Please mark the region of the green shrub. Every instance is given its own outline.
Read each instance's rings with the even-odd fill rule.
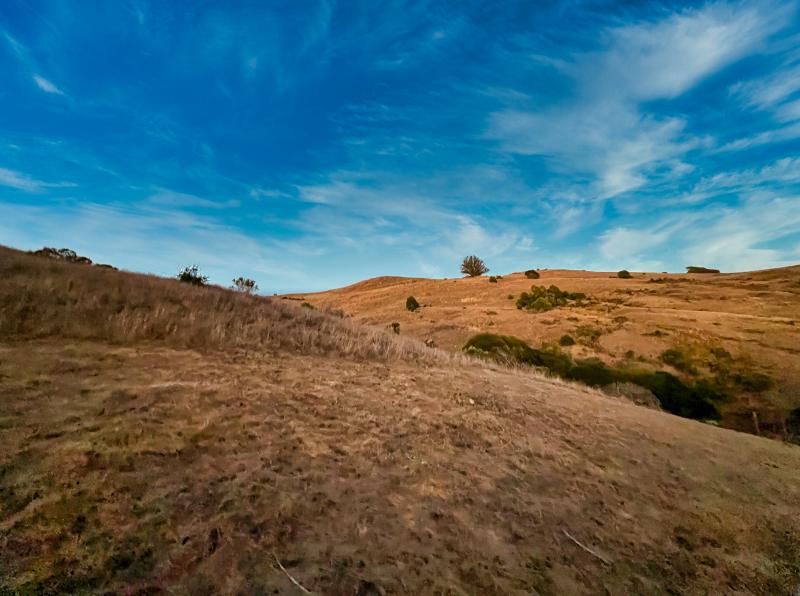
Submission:
[[[301,307],[308,309],[314,309],[314,307],[311,303],[306,301],[301,304]]]
[[[663,351],[660,357],[663,362],[677,369],[690,374],[696,374],[697,371],[691,359],[692,358],[677,348],[671,348]]]
[[[663,409],[679,416],[700,419],[719,419],[720,415],[712,401],[723,401],[728,398],[723,389],[709,382],[699,382],[692,387],[687,386],[676,377],[665,371],[631,370],[609,367],[597,358],[575,361],[557,348],[534,349],[517,337],[483,333],[474,336],[464,345],[464,352],[500,361],[526,364],[547,369],[550,373],[563,378],[578,381],[591,386],[603,386],[608,384],[629,382],[649,389],[658,399]]]
[[[86,264],[91,265],[92,261],[87,257],[81,256],[71,249],[65,248],[58,249],[50,247],[44,247],[36,251],[32,251],[30,254],[78,264]]]
[[[511,300],[515,299],[514,298],[513,294],[508,294],[507,297],[507,299]]]
[[[629,271],[625,270],[621,270],[617,273],[617,277],[621,279],[631,279],[632,277],[631,273]]]
[[[762,373],[750,371],[743,371],[736,374],[732,378],[732,380],[743,389],[747,391],[758,393],[768,390],[773,386],[774,382],[768,375]]]
[[[490,271],[483,261],[474,254],[463,259],[461,266],[461,272],[466,275],[472,277],[480,276]]]
[[[576,344],[575,340],[569,335],[563,335],[559,340],[559,345],[564,346],[571,346]]]
[[[563,291],[554,285],[547,287],[535,285],[531,287],[531,291],[522,293],[516,303],[517,308],[542,312],[558,307],[567,305],[571,301],[578,301],[583,300],[586,296],[582,293],[571,293]]]
[[[406,309],[412,312],[416,311],[420,306],[418,302],[413,296],[409,296],[406,301]]]
[[[400,333],[400,323],[398,322],[393,322],[392,324],[391,322],[391,327],[394,333],[399,335]]]
[[[534,269],[530,269],[532,270],[526,270],[524,273],[525,277],[531,279],[539,279],[540,275],[538,271]]]
[[[720,273],[720,270],[716,269],[703,267],[699,266],[686,266],[687,273],[706,273],[711,274]]]
[[[489,281],[491,283],[497,283],[498,281],[497,277],[495,276],[490,276]]]
[[[208,281],[208,277],[201,274],[197,265],[193,265],[185,267],[185,268],[177,274],[177,279],[182,282],[192,284],[190,285],[202,286],[206,285]]]

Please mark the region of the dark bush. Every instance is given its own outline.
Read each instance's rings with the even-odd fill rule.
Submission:
[[[87,257],[81,256],[71,249],[65,248],[58,249],[50,247],[45,247],[36,251],[32,251],[31,254],[35,255],[73,263],[91,265],[92,261]]]
[[[686,266],[687,273],[704,273],[713,274],[720,273],[720,270],[716,269],[703,267],[699,266]]]
[[[663,351],[660,357],[663,362],[677,369],[690,374],[696,374],[697,371],[691,359],[688,355],[676,348],[671,348]]]
[[[185,268],[177,274],[177,279],[182,282],[198,286],[202,286],[206,285],[208,281],[208,277],[201,274],[197,265],[193,265]]]
[[[406,309],[412,312],[416,311],[420,306],[418,302],[413,296],[409,296],[406,301]]]
[[[304,308],[313,310],[314,308],[314,307],[310,302],[304,301],[306,302],[302,302],[301,307]]]
[[[563,335],[559,340],[559,345],[564,346],[571,346],[576,344],[575,340],[569,335]]]
[[[531,287],[531,291],[522,293],[516,303],[517,308],[542,312],[561,306],[567,305],[569,301],[578,301],[583,300],[586,296],[582,293],[571,293],[563,291],[554,285],[547,287],[535,285]]]
[[[490,276],[489,281],[491,283],[498,283],[498,278],[495,276]]]
[[[577,361],[575,365],[570,368],[566,375],[566,378],[578,381],[590,386],[598,387],[608,385],[622,380],[622,376],[614,369],[610,368],[597,358],[592,358]]]
[[[709,382],[699,383],[693,387],[687,386],[676,377],[664,371],[630,370],[609,367],[598,359],[586,359],[575,362],[566,354],[557,349],[533,349],[517,337],[483,333],[473,336],[465,345],[463,351],[483,357],[492,358],[502,362],[515,362],[545,368],[552,374],[593,386],[603,386],[615,383],[633,383],[649,390],[657,397],[663,409],[679,416],[700,419],[719,419],[719,412],[711,401],[724,401],[727,397],[722,389]]]
[[[531,279],[539,279],[540,275],[538,271],[534,269],[530,269],[532,270],[526,270],[524,273],[525,277]]]
[[[631,273],[629,271],[625,270],[621,270],[617,273],[617,277],[621,279],[631,279],[632,277]]]
[[[464,258],[461,265],[461,272],[466,275],[471,277],[480,276],[488,272],[489,270],[481,259],[474,255],[472,255]]]
[[[732,378],[732,380],[743,389],[747,391],[758,393],[768,390],[773,386],[774,382],[768,375],[762,373],[750,371],[743,371],[736,374]]]
[[[393,322],[392,324],[391,322],[391,327],[394,333],[396,334],[400,334],[400,323],[398,322]]]

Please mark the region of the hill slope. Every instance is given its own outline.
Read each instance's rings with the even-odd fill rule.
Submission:
[[[301,593],[295,582],[318,594],[529,593],[789,593],[800,580],[799,448],[632,406],[579,387],[449,356],[326,315],[277,301],[234,296],[222,290],[189,288],[176,282],[45,261],[5,250],[0,251],[0,430],[0,591],[44,592]],[[169,322],[199,326],[176,330]]]
[[[595,357],[611,365],[667,370],[689,382],[703,379],[715,381],[725,374],[725,390],[732,399],[718,403],[724,426],[754,433],[753,412],[758,415],[760,433],[783,439],[791,412],[800,407],[800,266],[756,272],[717,275],[636,273],[632,279],[619,279],[615,273],[542,269],[540,279],[531,280],[520,273],[503,276],[494,284],[487,277],[452,279],[378,278],[336,290],[302,296],[319,307],[338,308],[365,322],[385,326],[398,321],[402,335],[433,340],[439,346],[456,353],[473,334],[484,332],[518,336],[535,348],[545,344],[556,345],[561,337],[568,334],[577,343],[560,349],[577,359]],[[565,291],[586,293],[589,299],[582,304],[538,313],[516,309],[516,299],[533,285],[544,286],[555,285]],[[405,299],[412,294],[424,306],[414,314],[405,310]],[[663,360],[664,351],[677,350],[678,358]],[[772,383],[767,387],[749,381],[765,378]]]

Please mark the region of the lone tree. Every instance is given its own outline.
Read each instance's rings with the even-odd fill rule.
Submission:
[[[208,281],[208,277],[201,274],[197,265],[193,265],[185,267],[185,268],[177,274],[177,279],[182,282],[192,284],[190,285],[202,286],[206,285]]]
[[[465,257],[461,265],[461,272],[471,277],[480,276],[488,272],[489,270],[481,259],[476,256],[473,255]]]
[[[259,288],[255,280],[248,278],[239,277],[233,280],[234,289],[242,293],[250,295],[257,291]]]

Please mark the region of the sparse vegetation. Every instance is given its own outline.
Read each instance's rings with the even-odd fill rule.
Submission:
[[[409,296],[406,300],[406,309],[412,312],[416,311],[420,308],[420,304],[415,298],[414,296]]]
[[[699,266],[686,266],[687,273],[710,274],[715,274],[720,273],[720,270],[716,269],[703,267]]]
[[[470,277],[474,277],[483,275],[489,271],[489,269],[481,259],[474,255],[472,255],[464,258],[461,265],[461,272]]]
[[[398,322],[393,322],[392,324],[391,322],[391,327],[394,333],[398,335],[400,334],[400,323]]]
[[[624,270],[620,270],[617,274],[617,277],[621,279],[631,279],[632,277],[631,273],[629,271],[622,269]]]
[[[575,339],[569,335],[565,333],[559,340],[559,345],[565,347],[575,345]]]
[[[566,306],[569,302],[578,302],[586,298],[585,294],[576,292],[572,293],[563,291],[554,285],[547,287],[535,285],[531,287],[531,291],[522,293],[516,303],[517,308],[539,312],[543,312],[549,310],[562,306]]]
[[[495,276],[490,276],[489,281],[491,283],[496,283],[498,282],[498,278]]]
[[[31,252],[34,256],[38,256],[55,259],[56,260],[78,264],[92,265],[92,260],[87,257],[78,255],[75,251],[67,248],[58,249],[50,247],[44,247],[44,248]]]
[[[233,280],[233,289],[234,289],[242,293],[250,295],[258,291],[258,286],[255,280],[249,278],[245,278],[241,276]]]
[[[526,270],[524,273],[525,277],[529,279],[539,279],[540,275],[538,271],[534,269],[529,269],[531,270]]]
[[[689,355],[677,348],[670,348],[662,352],[660,358],[664,363],[669,365],[678,370],[691,374],[696,374],[697,370],[693,363],[691,358]]]
[[[689,387],[674,376],[664,371],[611,368],[597,358],[584,359],[573,362],[569,355],[554,348],[533,349],[521,339],[511,336],[483,333],[472,337],[463,347],[466,353],[505,362],[514,362],[544,368],[554,375],[597,387],[618,383],[633,383],[649,390],[657,397],[663,409],[679,416],[701,419],[719,419],[719,413],[709,397],[722,400],[727,396],[720,390],[705,383],[697,387]]]
[[[156,342],[171,347],[204,350],[256,347],[265,350],[286,350],[317,354],[335,353],[356,358],[438,360],[448,357],[442,353],[433,354],[419,342],[394,336],[383,328],[374,328],[312,308],[310,303],[301,309],[284,301],[265,297],[248,297],[229,290],[208,285],[193,287],[153,276],[109,271],[92,267],[79,267],[0,248],[0,337],[10,341],[57,336],[62,339],[106,341],[118,345],[129,345],[138,341]]]
[[[205,286],[208,281],[208,277],[201,274],[197,265],[194,265],[186,267],[177,274],[177,279],[181,282],[197,286]]]
[[[309,302],[306,301],[302,302],[301,307],[304,308],[312,310],[314,309],[314,305]]]

